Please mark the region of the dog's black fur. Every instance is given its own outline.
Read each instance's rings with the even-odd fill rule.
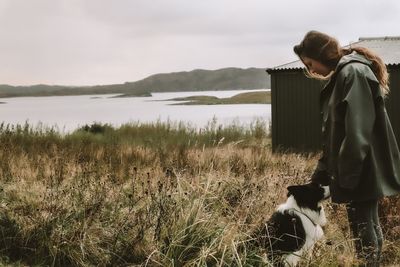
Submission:
[[[254,234],[253,237],[257,245],[267,250],[268,260],[274,263],[274,266],[292,266],[297,264],[297,261],[292,258],[284,257],[296,252],[299,254],[304,253],[303,249],[310,247],[317,239],[321,238],[323,234],[321,226],[327,221],[320,202],[328,196],[327,190],[316,184],[307,184],[305,185],[288,186],[288,198],[286,203],[280,205],[267,222],[261,226]],[[313,237],[313,231],[318,232],[313,243],[310,239]]]

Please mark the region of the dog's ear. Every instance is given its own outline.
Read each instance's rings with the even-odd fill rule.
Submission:
[[[309,194],[311,193],[307,185],[293,185],[287,187],[288,192],[287,196],[293,195],[297,202],[300,203],[312,199],[312,196]]]
[[[292,186],[288,186],[287,189],[288,191],[287,196],[294,195],[292,196],[297,196],[299,193],[300,186],[296,185],[290,185]]]

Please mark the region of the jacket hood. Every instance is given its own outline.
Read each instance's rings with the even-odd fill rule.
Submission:
[[[370,67],[372,67],[372,62],[364,57],[364,56],[355,51],[350,54],[343,56],[342,57],[339,61],[335,69],[333,74],[329,79],[328,83],[323,87],[322,91],[323,91],[330,86],[328,85],[331,84],[336,78],[336,77],[340,71],[343,67],[350,63],[357,62],[364,64]]]
[[[364,57],[364,56],[354,51],[350,54],[343,56],[339,61],[336,67],[335,72],[338,71],[346,65],[353,62],[357,62],[362,63],[366,65],[371,66],[372,64],[372,62]]]

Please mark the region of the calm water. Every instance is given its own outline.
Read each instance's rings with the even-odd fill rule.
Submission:
[[[198,106],[168,105],[177,102],[165,101],[153,101],[196,95],[210,95],[220,97],[229,97],[245,91],[234,91],[214,91],[192,92],[162,93],[153,93],[153,97],[110,98],[111,95],[101,95],[38,97],[2,98],[0,102],[6,102],[6,104],[0,104],[0,121],[12,124],[24,124],[26,121],[33,125],[41,123],[47,126],[55,126],[62,132],[67,132],[75,129],[80,126],[96,122],[109,123],[116,126],[130,122],[139,122],[170,121],[177,122],[181,121],[189,124],[193,127],[202,128],[215,117],[218,124],[228,125],[234,122],[243,125],[247,125],[256,119],[270,120],[271,114],[270,105],[252,104],[240,105],[204,105]]]

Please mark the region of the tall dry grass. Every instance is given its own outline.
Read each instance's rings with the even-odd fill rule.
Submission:
[[[251,233],[270,216],[276,206],[284,200],[287,185],[307,182],[318,157],[310,154],[280,153],[272,154],[266,125],[257,121],[249,128],[243,128],[237,125],[222,127],[211,121],[210,126],[200,132],[182,124],[128,124],[116,129],[108,125],[97,124],[85,126],[70,135],[60,135],[56,130],[26,125],[16,126],[0,125],[0,258],[3,265],[28,266],[269,266],[262,249],[248,245]],[[344,207],[327,202],[326,206],[329,223],[326,229],[326,239],[315,248],[312,259],[304,259],[302,265],[307,266],[350,266],[355,263]],[[381,218],[386,235],[384,250],[384,264],[400,264],[399,198],[384,199],[381,204]]]

